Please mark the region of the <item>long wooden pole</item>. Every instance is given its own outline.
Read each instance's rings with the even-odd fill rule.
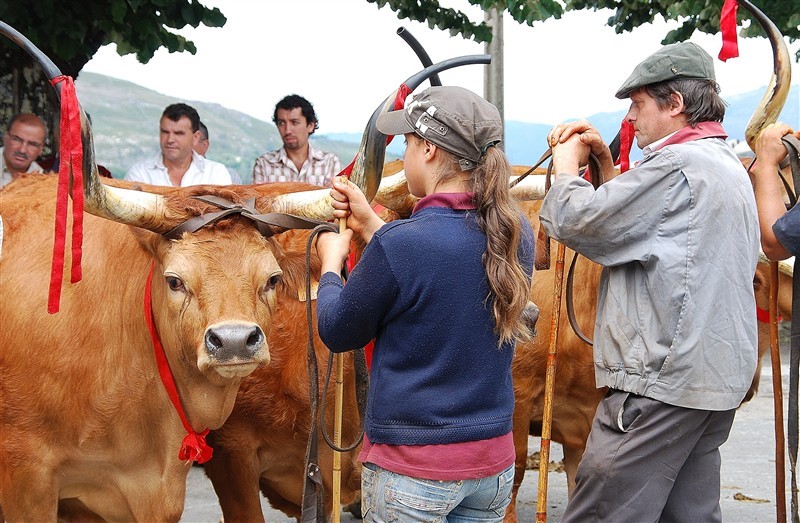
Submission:
[[[336,370],[335,385],[335,409],[333,441],[337,447],[341,447],[342,439],[341,433],[342,429],[343,399],[343,354],[337,353],[334,357]],[[333,476],[332,480],[333,516],[332,522],[339,523],[341,515],[341,453],[334,449],[333,452]]]
[[[343,354],[337,352],[334,356],[335,370],[335,403],[334,426],[333,440],[334,444],[337,448],[341,448],[342,440],[343,394],[343,379],[344,367]],[[339,523],[341,516],[341,453],[334,448],[333,453],[332,498],[333,508],[333,514],[332,523]],[[343,233],[346,229],[346,218],[339,218],[339,233]],[[345,184],[348,178],[342,177],[341,180]]]
[[[772,372],[775,432],[775,445],[776,453],[775,466],[776,478],[777,522],[785,522],[787,517],[786,508],[785,481],[785,437],[783,419],[782,373],[780,359],[777,306],[779,286],[779,262],[770,262],[770,277],[769,310],[770,324],[769,329]]]
[[[552,416],[555,381],[556,362],[562,297],[565,251],[564,244],[558,243],[554,277],[553,306],[551,316],[550,341],[547,362],[541,439],[540,447],[539,477],[536,522],[541,523],[546,522],[548,477],[549,469]]]

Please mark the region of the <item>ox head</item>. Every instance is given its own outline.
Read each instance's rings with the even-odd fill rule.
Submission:
[[[302,252],[302,234],[287,233],[295,239],[293,246],[283,242],[293,252],[287,252],[274,237],[262,234],[251,221],[238,214],[233,215],[192,232],[184,232],[172,239],[164,236],[162,225],[154,231],[141,228],[134,229],[135,236],[152,258],[154,265],[152,299],[154,319],[165,347],[178,347],[179,361],[170,361],[171,367],[185,365],[187,373],[195,367],[211,382],[220,385],[247,376],[260,364],[270,362],[266,335],[280,299],[296,299],[298,289],[302,288],[305,262]],[[165,190],[159,195],[160,203],[170,216],[183,214],[185,220],[220,210],[193,197],[212,193],[231,202],[254,197],[260,206],[268,206],[272,198],[288,188],[283,185],[269,185],[258,187],[196,187],[178,190]],[[297,190],[300,184],[292,184],[288,189]],[[179,225],[169,220],[169,225]]]

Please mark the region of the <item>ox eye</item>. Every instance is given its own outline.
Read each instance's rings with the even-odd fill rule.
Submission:
[[[274,289],[282,279],[282,275],[280,274],[276,274],[271,276],[267,283],[267,287],[266,285],[267,290]]]
[[[167,284],[171,290],[176,292],[185,291],[185,287],[183,282],[180,278],[173,276],[167,276],[166,279]]]

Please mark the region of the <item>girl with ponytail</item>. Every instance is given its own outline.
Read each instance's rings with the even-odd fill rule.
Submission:
[[[409,218],[384,224],[354,184],[335,182],[331,193],[337,218],[348,218],[345,233],[322,233],[316,244],[322,263],[317,306],[319,334],[333,352],[353,351],[375,337],[362,452],[362,511],[366,521],[502,521],[511,494],[515,455],[512,434],[514,395],[510,368],[516,341],[530,338],[532,328],[523,321],[533,272],[534,238],[532,229],[508,192],[511,167],[498,145],[504,132],[498,109],[478,95],[460,87],[431,87],[414,98],[405,109],[384,114],[377,121],[378,130],[388,135],[404,134],[406,142],[404,164],[409,191],[420,200]],[[368,244],[345,286],[339,277],[354,231]]]

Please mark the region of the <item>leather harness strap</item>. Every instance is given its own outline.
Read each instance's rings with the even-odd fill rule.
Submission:
[[[267,238],[283,230],[294,229],[311,229],[325,222],[283,213],[273,213],[261,214],[255,208],[255,198],[251,198],[238,204],[217,196],[208,195],[194,196],[194,198],[216,206],[223,210],[217,212],[205,214],[189,219],[163,235],[169,239],[179,239],[184,232],[195,232],[204,227],[231,215],[238,214],[253,221],[261,234]]]
[[[325,508],[325,495],[318,455],[318,428],[320,428],[325,442],[336,452],[348,452],[356,448],[362,441],[364,432],[364,421],[366,409],[366,400],[369,384],[369,373],[366,362],[366,356],[363,348],[354,351],[355,382],[357,405],[360,421],[360,430],[358,436],[350,446],[343,448],[338,447],[331,442],[324,425],[325,401],[333,358],[329,358],[322,399],[322,409],[319,408],[319,374],[314,343],[314,326],[311,302],[309,298],[306,302],[306,316],[308,333],[307,354],[307,361],[309,381],[310,418],[310,427],[306,453],[301,514],[301,523],[325,523],[327,519]],[[322,222],[313,229],[306,246],[306,296],[311,296],[310,281],[310,264],[311,248],[317,235],[323,231],[338,232],[338,227],[332,223]],[[322,414],[322,423],[320,419],[320,409]],[[333,510],[341,510],[338,506]],[[343,277],[346,281],[346,273]]]
[[[565,296],[567,313],[572,329],[579,338],[589,345],[593,345],[592,340],[584,334],[577,321],[574,305],[574,271],[579,254],[575,251],[567,275]],[[546,270],[550,268],[550,238],[540,225],[537,236],[534,265],[536,270]],[[588,171],[592,185],[596,188],[602,183],[600,166],[599,161],[594,155],[590,155]],[[531,172],[543,162],[552,156],[552,149],[548,149],[531,169],[521,176],[511,185],[512,187]],[[550,189],[553,165],[552,161],[548,164],[545,182],[545,193]],[[614,159],[618,156],[620,136],[618,132],[610,147]],[[586,172],[582,173],[584,177]]]

